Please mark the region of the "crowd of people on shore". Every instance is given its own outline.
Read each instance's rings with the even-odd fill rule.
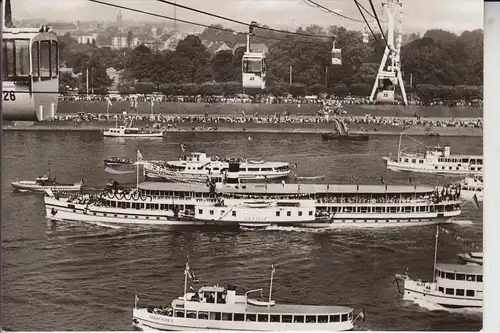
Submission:
[[[428,127],[483,128],[482,119],[478,118],[471,118],[467,119],[459,118],[444,118],[440,119],[436,118],[409,117],[369,116],[358,117],[346,115],[340,116],[319,116],[283,115],[279,114],[269,115],[248,114],[235,116],[227,115],[176,115],[156,114],[152,115],[140,114],[56,114],[52,122],[72,122],[75,127],[81,126],[90,122],[109,122],[114,121],[122,123],[131,120],[137,125],[138,121],[147,125],[160,124],[159,127],[181,127],[187,124],[221,126],[239,124],[279,124],[296,125],[319,124],[334,124],[338,119],[348,125],[367,125],[401,127],[404,128],[414,126]]]
[[[253,96],[249,96],[241,94],[234,96],[176,96],[153,94],[148,95],[140,94],[127,95],[112,94],[108,95],[60,95],[59,100],[64,101],[109,101],[112,103],[119,101],[126,101],[132,103],[157,103],[196,103],[219,104],[234,104],[243,103],[266,104],[295,104],[299,105],[306,104],[328,104],[341,103],[345,105],[366,105],[375,104],[368,97],[352,96],[349,95],[344,97],[332,96],[306,96],[302,97],[282,96],[275,96],[267,94]],[[428,101],[421,100],[418,96],[411,94],[408,97],[408,105],[413,106],[435,106],[458,107],[482,107],[483,103],[482,100],[467,101],[465,100],[442,100],[438,98]],[[402,101],[399,101],[395,104],[402,105]]]

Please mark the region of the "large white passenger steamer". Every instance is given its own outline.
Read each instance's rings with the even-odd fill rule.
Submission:
[[[439,228],[436,233],[436,239],[434,263],[434,274],[432,282],[425,282],[420,280],[414,280],[409,277],[407,273],[403,275],[396,273],[396,280],[398,283],[398,290],[400,281],[404,283],[403,299],[414,301],[418,300],[436,304],[448,308],[482,308],[483,304],[483,270],[481,265],[473,265],[453,264],[437,263],[437,249]]]
[[[130,190],[110,189],[97,195],[82,195],[63,198],[59,198],[50,191],[45,197],[45,205],[46,215],[48,219],[133,224],[194,225],[257,226],[279,225],[323,228],[332,227],[339,228],[411,226],[445,222],[450,218],[461,213],[459,193],[456,189],[445,188],[439,189],[425,186],[387,185],[337,185],[315,184],[254,184],[240,184],[237,174],[227,173],[228,177],[224,183],[210,182],[206,184],[151,182],[138,183],[137,188]],[[229,169],[238,169],[231,165]]]
[[[209,177],[220,183],[225,178],[225,173],[229,168],[229,164],[233,161],[217,158],[219,157],[209,157],[206,153],[194,152],[190,156],[182,157],[178,160],[162,162],[160,161],[150,161],[144,165],[144,173],[147,179],[154,180],[164,180],[180,182],[200,182],[204,183]],[[273,179],[287,177],[290,173],[290,168],[289,163],[283,162],[270,162],[262,161],[240,160],[238,170],[240,179]]]
[[[482,175],[483,171],[483,155],[451,155],[449,146],[442,147],[438,146],[432,147],[424,153],[406,153],[401,148],[401,137],[396,160],[389,157],[382,158],[386,161],[386,166],[387,170],[396,171],[401,171],[453,175]]]
[[[250,298],[248,294],[264,291],[260,289],[247,291],[242,295],[237,295],[235,286],[204,286],[195,291],[191,284],[190,292],[187,291],[188,281],[192,284],[197,281],[187,262],[185,272],[184,295],[175,299],[167,306],[138,308],[138,299],[136,295],[133,313],[133,325],[136,330],[161,330],[170,331],[193,330],[224,330],[257,331],[343,331],[352,330],[358,318],[365,319],[364,310],[354,318],[353,308],[344,306],[326,306],[279,304],[271,299],[273,276],[275,272],[274,263],[272,267],[270,287],[268,300],[261,300]]]

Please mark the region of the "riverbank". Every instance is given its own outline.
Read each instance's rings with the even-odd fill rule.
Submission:
[[[273,133],[319,134],[332,132],[334,128],[333,124],[324,123],[296,124],[285,124],[281,123],[277,124],[241,123],[177,123],[170,127],[168,126],[163,127],[166,133],[189,132],[204,132]],[[432,127],[414,126],[405,128],[399,126],[395,126],[375,124],[349,124],[350,133],[354,134],[363,133],[371,135],[399,135],[401,133],[414,136],[449,136],[478,137],[483,136],[483,132],[482,128],[467,127]],[[103,131],[105,128],[114,127],[115,123],[112,121],[107,122],[103,121],[92,121],[83,123],[65,122],[51,122],[21,123],[5,125],[1,128],[5,131]],[[136,126],[141,127],[146,125],[138,123]]]
[[[153,114],[178,115],[186,115],[190,114],[201,115],[241,115],[242,111],[249,116],[257,113],[261,115],[270,115],[288,113],[292,115],[316,115],[320,108],[320,104],[287,104],[221,103],[200,103],[178,102],[154,102]],[[406,107],[398,105],[369,105],[345,104],[344,107],[348,114],[354,116],[366,116],[364,115],[391,117],[418,117],[475,118],[483,118],[483,107],[454,107],[432,106],[410,106]],[[80,112],[87,113],[106,113],[107,105],[106,101],[59,101],[57,114],[75,114]],[[124,111],[130,111],[130,103],[126,101],[115,101],[109,109],[110,114],[120,114]],[[137,112],[144,115],[151,114],[150,102],[138,102]]]

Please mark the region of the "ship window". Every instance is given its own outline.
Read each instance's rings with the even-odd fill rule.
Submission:
[[[302,216],[302,211],[298,211],[298,216]]]
[[[438,166],[435,166],[435,169],[438,169]]]
[[[268,322],[269,319],[267,314],[259,314],[258,317],[258,321],[261,322]]]
[[[281,322],[284,323],[292,323],[292,315],[282,315],[282,319]]]
[[[186,316],[186,318],[189,318],[196,319],[196,311],[187,311]]]
[[[444,288],[442,287],[440,287],[438,288],[439,292],[444,293]]]
[[[247,314],[246,317],[246,321],[250,321],[255,322],[256,320],[256,314]]]
[[[450,165],[449,170],[452,170],[452,167]]]
[[[289,211],[287,211],[287,216],[291,216],[291,212]]]
[[[33,78],[39,78],[40,74],[39,69],[39,42],[35,42],[32,46],[32,59],[33,73],[32,71]]]
[[[467,281],[476,281],[476,276],[474,275],[467,274]]]
[[[481,275],[477,275],[477,282],[483,282],[483,276]]]
[[[56,41],[52,41],[51,44],[51,73],[52,77],[57,77],[59,73],[58,64],[58,44]]]
[[[175,313],[175,317],[179,317],[184,318],[185,314],[184,310],[176,310]]]
[[[340,315],[330,315],[330,322],[340,322]]]
[[[214,210],[210,210],[210,215],[214,215]]]
[[[448,273],[447,271],[446,275],[446,279],[453,280],[455,280],[455,274],[453,273]]]
[[[221,313],[219,312],[210,312],[210,320],[221,320]]]
[[[208,312],[198,312],[198,319],[200,319],[207,320],[208,318]]]
[[[412,159],[412,163],[416,163],[416,159]]]
[[[50,41],[41,41],[40,44],[40,74],[42,78],[50,78],[50,72],[51,68],[50,63]]]
[[[309,215],[312,216],[313,215],[313,211],[309,211]]]
[[[464,281],[465,279],[465,274],[463,274],[457,273],[456,276],[456,280],[459,280]]]
[[[222,320],[225,321],[232,321],[232,313],[222,313]]]
[[[204,212],[203,211],[202,209],[199,209],[199,213],[200,215]]]
[[[270,322],[280,322],[280,315],[270,315]]]
[[[232,211],[232,216],[235,217],[236,215],[236,211]]]
[[[303,323],[304,321],[304,316],[302,315],[294,315],[294,323]]]
[[[244,319],[245,315],[242,313],[234,313],[234,321],[244,321]]]
[[[280,215],[280,211],[276,211],[276,216],[279,217]]]
[[[465,290],[463,289],[456,289],[456,295],[459,296],[464,296],[465,292]]]
[[[328,323],[328,316],[324,315],[320,315],[319,317],[318,315],[318,323]]]
[[[314,315],[309,315],[307,316],[306,317],[306,323],[316,323],[317,319],[318,318]]]
[[[341,321],[343,322],[348,321],[348,314],[342,314]]]
[[[467,290],[466,292],[466,296],[470,297],[474,297],[475,295],[475,291],[473,290]]]
[[[408,159],[405,159],[404,162],[408,162]]]
[[[422,164],[424,163],[424,160],[419,160],[419,163]]]
[[[446,288],[446,294],[449,295],[453,295],[454,293],[454,289],[452,288]]]

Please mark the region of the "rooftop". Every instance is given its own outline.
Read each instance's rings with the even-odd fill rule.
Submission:
[[[482,266],[474,265],[452,264],[441,263],[437,263],[436,265],[436,269],[447,272],[463,273],[468,274],[483,274],[483,268]]]
[[[385,185],[361,185],[345,184],[334,184],[330,185],[322,184],[284,184],[274,183],[264,184],[248,183],[242,185],[237,188],[227,185],[221,185],[217,187],[217,192],[221,193],[262,194],[297,194],[331,193],[372,194],[379,194],[386,193],[390,194],[427,193],[433,192],[434,188],[422,185],[418,186],[402,185],[387,185],[387,191]],[[209,192],[209,188],[204,184],[173,183],[159,182],[143,182],[138,186],[144,190],[174,191],[187,192]]]

